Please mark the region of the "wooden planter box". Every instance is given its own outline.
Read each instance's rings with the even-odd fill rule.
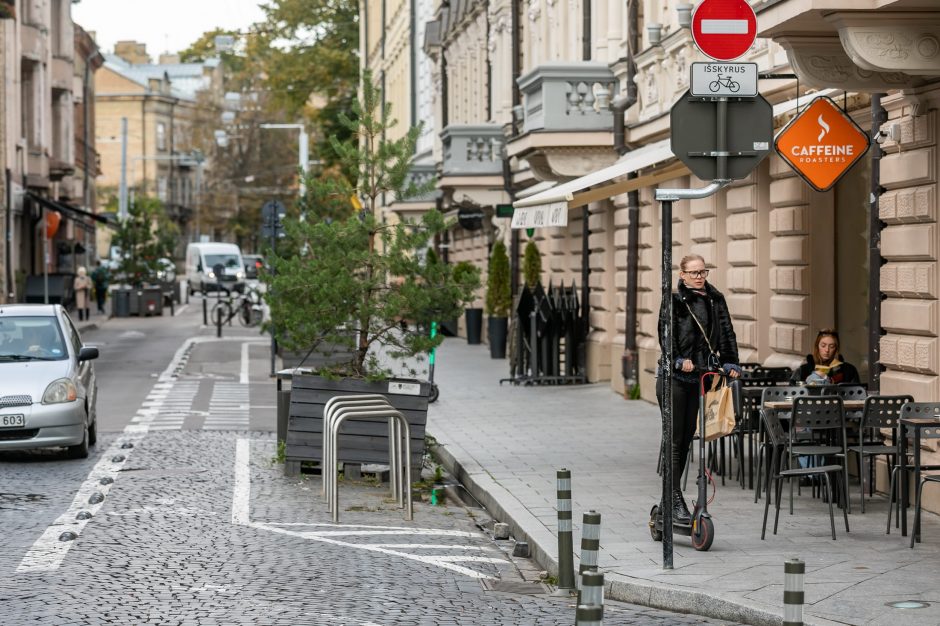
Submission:
[[[380,382],[373,382],[357,379],[332,380],[312,375],[298,375],[292,379],[290,398],[290,411],[286,438],[285,475],[297,475],[300,471],[300,463],[306,461],[321,461],[323,452],[323,415],[325,404],[331,397],[339,395],[384,394],[395,408],[402,412],[410,426],[412,476],[419,476],[422,463],[430,386],[428,382],[408,379],[393,379]],[[338,461],[348,463],[388,463],[388,420],[349,420],[345,420],[340,431]]]

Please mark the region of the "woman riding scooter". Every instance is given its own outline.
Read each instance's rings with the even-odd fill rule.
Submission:
[[[704,372],[722,369],[731,379],[740,376],[739,359],[735,333],[724,296],[706,280],[708,273],[703,256],[691,253],[680,260],[680,278],[677,291],[673,293],[673,360],[667,364],[664,358],[660,358],[657,382],[657,396],[661,409],[663,401],[662,376],[665,367],[672,367],[673,422],[671,447],[673,495],[674,506],[672,515],[674,524],[687,525],[691,523],[691,514],[683,496],[680,484],[696,429],[699,406],[699,378]],[[660,345],[665,355],[664,332],[667,322],[664,306],[660,313],[659,328]]]

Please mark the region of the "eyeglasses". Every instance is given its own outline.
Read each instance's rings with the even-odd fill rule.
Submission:
[[[683,273],[693,278],[707,278],[709,274],[709,270],[705,269],[706,270],[690,271],[686,271],[682,270],[682,274]]]

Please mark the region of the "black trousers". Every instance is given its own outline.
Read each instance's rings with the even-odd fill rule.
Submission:
[[[672,379],[673,420],[671,454],[673,467],[672,481],[674,489],[680,489],[681,479],[687,462],[689,450],[695,433],[698,419],[699,403],[699,384],[680,381]],[[662,378],[657,378],[657,397],[661,410],[663,406],[663,393]]]

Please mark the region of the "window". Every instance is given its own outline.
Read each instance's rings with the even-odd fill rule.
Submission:
[[[23,59],[21,65],[22,86],[21,91],[21,135],[31,150],[37,150],[40,146],[40,134],[38,104],[39,100],[37,93],[38,85],[37,72],[37,63],[27,59]]]
[[[52,155],[56,160],[70,162],[70,148],[72,143],[71,130],[72,110],[69,92],[54,89],[52,99]]]
[[[156,125],[156,145],[158,150],[162,151],[166,151],[166,125],[162,122],[158,122]]]
[[[0,322],[0,362],[38,360],[63,360],[69,356],[57,319],[52,316],[16,316],[3,318]]]
[[[159,177],[157,180],[157,195],[160,201],[167,202],[168,183],[167,178],[163,177]]]

